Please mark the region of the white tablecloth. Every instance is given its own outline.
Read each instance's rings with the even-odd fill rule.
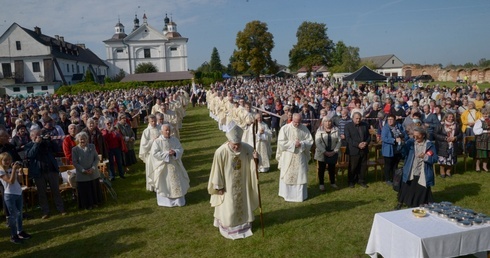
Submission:
[[[366,254],[375,257],[380,253],[384,258],[397,257],[407,257],[411,258],[418,257],[450,257],[480,253],[486,258],[486,251],[490,251],[490,224],[476,225],[469,227],[465,227],[459,226],[455,223],[431,214],[423,218],[418,218],[412,215],[411,209],[402,210],[375,214],[372,228],[366,249]]]

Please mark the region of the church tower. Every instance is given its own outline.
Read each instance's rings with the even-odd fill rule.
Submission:
[[[115,33],[112,38],[115,39],[122,39],[126,37],[128,35],[126,35],[124,30],[124,26],[120,21],[120,19],[118,19],[118,23],[115,26]]]
[[[170,21],[170,20],[167,15],[167,13],[164,19],[164,23],[163,34],[166,34],[168,31],[168,25]]]
[[[170,21],[166,15],[166,18],[164,19],[165,23],[164,34],[167,38],[174,38],[181,37],[181,36],[177,31],[177,25],[171,18]],[[165,29],[166,27],[166,31]]]
[[[137,14],[135,14],[134,23],[133,31],[134,31],[140,27],[139,23],[139,19],[137,18]]]

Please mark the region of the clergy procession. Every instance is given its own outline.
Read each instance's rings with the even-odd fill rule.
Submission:
[[[260,80],[229,80],[212,85],[205,95],[210,117],[217,121],[217,128],[227,133],[228,142],[215,153],[208,191],[212,195],[211,202],[215,210],[215,223],[224,237],[234,239],[249,236],[253,209],[258,207],[253,198],[260,198],[260,180],[253,175],[257,172],[277,172],[270,169],[270,161],[274,142],[278,172],[278,195],[288,202],[304,202],[308,197],[308,165],[312,159],[316,160],[317,178],[320,192],[325,192],[325,171],[327,170],[332,191],[340,188],[336,185],[337,165],[346,165],[347,173],[348,188],[355,188],[356,184],[365,189],[369,188],[367,174],[375,156],[375,169],[381,167],[386,185],[396,191],[397,204],[395,208],[414,207],[434,202],[431,189],[435,181],[434,164],[439,164],[439,179],[452,178],[458,155],[464,151],[476,159],[476,171],[488,171],[486,154],[490,148],[486,144],[490,123],[487,118],[490,108],[490,90],[480,91],[476,85],[465,85],[452,89],[437,85],[426,85],[420,83],[393,85],[361,84],[323,80],[322,78],[304,79],[280,79]],[[463,136],[476,137],[477,141],[463,145]],[[232,193],[234,204],[224,202],[228,191]],[[227,210],[226,215],[241,218],[234,222],[224,215],[223,209]],[[257,165],[249,167],[253,156]],[[239,158],[244,152],[248,154],[247,159]],[[401,169],[399,162],[408,157]],[[253,146],[253,155],[249,149]]]
[[[277,172],[277,195],[286,202],[300,203],[308,199],[312,181],[309,177],[310,164],[316,164],[317,189],[322,193],[339,190],[337,180],[339,169],[347,169],[347,188],[369,189],[367,176],[373,155],[377,158],[386,187],[395,189],[397,202],[395,209],[420,206],[435,201],[430,188],[434,186],[437,172],[440,180],[452,178],[458,155],[464,150],[476,160],[476,171],[488,171],[490,90],[480,91],[478,87],[467,85],[452,89],[437,85],[409,84],[393,85],[358,84],[317,79],[286,79],[278,78],[259,81],[231,79],[214,83],[207,89],[200,85],[159,89],[142,88],[134,90],[81,94],[77,96],[48,96],[24,99],[6,99],[1,103],[0,138],[6,166],[18,161],[13,169],[24,180],[19,165],[24,163],[29,169],[28,181],[34,179],[43,219],[48,219],[51,215],[48,199],[53,198],[56,208],[61,215],[66,215],[66,208],[56,183],[59,176],[58,164],[75,166],[68,182],[75,190],[79,209],[92,210],[103,202],[102,194],[132,174],[131,168],[137,157],[144,163],[146,191],[154,193],[156,205],[164,207],[181,207],[186,205],[186,195],[192,190],[190,177],[182,160],[185,155],[180,132],[185,125],[186,110],[192,102],[193,108],[207,107],[210,117],[216,121],[214,130],[221,131],[227,140],[214,152],[207,182],[210,205],[214,210],[213,224],[227,240],[251,237],[255,211],[259,209],[262,231],[264,235],[264,222],[260,189],[260,174]],[[10,241],[17,243],[31,237],[22,228],[18,209],[4,209],[10,227],[19,231]],[[0,174],[5,191],[9,191],[17,181],[7,173]],[[477,137],[475,142],[463,146],[463,137]],[[145,127],[141,133],[137,131],[141,124]],[[441,170],[434,172],[436,162]],[[138,140],[139,146],[138,153],[134,152]]]

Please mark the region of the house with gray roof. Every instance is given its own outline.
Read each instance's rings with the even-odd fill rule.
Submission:
[[[23,96],[43,94],[47,93],[52,94],[56,89],[62,85],[68,85],[76,83],[84,79],[86,72],[90,71],[95,81],[102,82],[108,74],[108,66],[94,53],[83,44],[74,44],[64,40],[63,36],[56,35],[53,37],[43,34],[40,27],[36,27],[32,30],[22,27],[14,22],[0,37],[0,88],[4,90],[3,94]]]
[[[376,68],[376,69],[373,70],[387,77],[391,76],[394,77],[398,76],[402,76],[402,70],[404,63],[397,57],[393,54],[388,55],[374,56],[361,58],[361,62],[367,62],[375,64]]]

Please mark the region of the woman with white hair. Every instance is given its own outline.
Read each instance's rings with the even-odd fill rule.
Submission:
[[[327,116],[322,119],[322,124],[318,129],[315,135],[315,143],[316,147],[315,152],[314,159],[317,160],[317,170],[319,182],[319,188],[321,192],[325,191],[324,180],[325,171],[328,165],[328,173],[330,181],[332,188],[336,189],[338,188],[335,182],[335,173],[336,165],[338,158],[338,154],[341,144],[338,128],[333,126],[332,118]]]
[[[80,209],[92,209],[102,202],[102,194],[99,180],[100,174],[98,170],[99,158],[96,150],[95,145],[89,143],[89,135],[85,132],[81,132],[76,135],[76,140],[78,141],[78,145],[72,148],[72,161],[76,171],[76,175],[78,198],[78,205]]]

